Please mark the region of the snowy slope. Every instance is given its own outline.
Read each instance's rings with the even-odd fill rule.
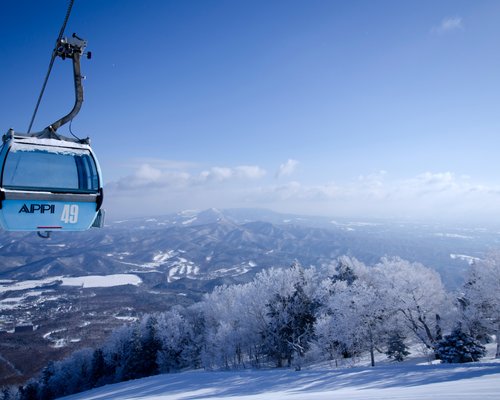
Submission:
[[[64,398],[68,400],[116,400],[121,399],[162,400],[213,399],[248,399],[283,400],[338,399],[349,400],[372,399],[393,399],[397,400],[426,399],[454,400],[459,399],[500,399],[500,362],[457,365],[400,365],[390,364],[372,368],[364,367],[324,370],[309,369],[298,372],[291,370],[249,370],[234,372],[190,372],[163,375],[107,386]]]

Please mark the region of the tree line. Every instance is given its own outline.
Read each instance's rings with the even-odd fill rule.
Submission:
[[[474,263],[460,291],[453,293],[446,292],[438,273],[420,264],[393,257],[382,258],[376,265],[368,266],[353,258],[343,256],[326,266],[305,268],[296,263],[286,268],[272,268],[260,271],[250,283],[217,287],[199,302],[189,307],[177,306],[163,313],[144,315],[140,320],[115,330],[100,348],[79,350],[64,360],[48,364],[39,376],[17,390],[5,389],[0,395],[0,399],[47,400],[109,384],[158,374],[198,368],[215,369],[290,367],[300,370],[303,364],[328,360],[338,364],[368,354],[374,366],[376,353],[383,353],[396,361],[401,361],[409,355],[409,345],[417,343],[431,356],[446,362],[478,361],[485,353],[483,345],[497,336],[497,357],[500,357],[500,256],[492,256],[487,260]]]

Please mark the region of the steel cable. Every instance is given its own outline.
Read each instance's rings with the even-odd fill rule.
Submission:
[[[58,45],[64,34],[65,28],[69,18],[74,1],[75,0],[70,0],[69,3],[65,18],[57,39],[54,50],[53,50],[47,73],[45,77],[43,85],[35,107],[27,133],[30,133],[33,124],[40,104],[52,69],[57,53],[57,49]]]

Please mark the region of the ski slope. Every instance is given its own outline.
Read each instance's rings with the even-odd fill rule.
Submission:
[[[63,398],[67,400],[149,400],[238,399],[252,400],[256,399],[275,400],[323,400],[339,399],[346,400],[379,399],[399,400],[426,399],[454,400],[459,399],[500,399],[500,362],[492,361],[481,363],[443,365],[387,364],[373,368],[367,367],[360,367],[336,369],[309,369],[298,372],[290,369],[250,370],[223,372],[212,372],[198,371],[162,375],[106,386]]]

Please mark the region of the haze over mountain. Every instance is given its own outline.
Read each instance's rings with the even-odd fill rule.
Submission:
[[[495,230],[481,227],[449,227],[437,224],[433,225],[381,220],[359,221],[281,214],[259,209],[235,209],[225,210],[209,209],[202,211],[188,211],[152,218],[141,218],[112,222],[105,229],[73,234],[54,234],[50,240],[41,240],[32,234],[16,233],[2,235],[0,239],[1,252],[0,278],[20,280],[45,278],[52,276],[76,276],[96,274],[105,275],[121,273],[147,274],[157,277],[157,284],[199,286],[249,280],[259,270],[273,266],[287,266],[296,260],[305,266],[319,266],[343,255],[351,255],[369,264],[375,263],[383,256],[396,256],[422,263],[439,271],[449,288],[461,282],[462,273],[475,258],[481,258],[500,244]]]

